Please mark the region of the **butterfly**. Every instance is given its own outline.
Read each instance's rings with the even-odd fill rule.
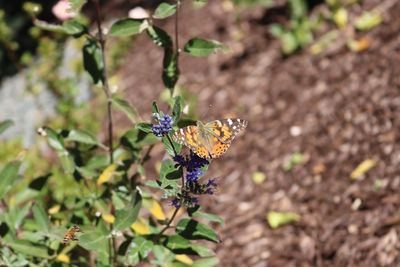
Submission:
[[[197,126],[188,126],[180,129],[174,133],[173,138],[175,142],[182,144],[188,147],[196,154],[200,157],[207,159],[212,159],[217,158],[224,154],[237,134],[247,127],[248,122],[246,120],[238,119],[225,119],[221,120],[215,120],[204,124],[200,121],[197,121]]]
[[[64,235],[64,239],[63,237],[62,243],[65,244],[69,243],[71,241],[78,241],[77,236],[76,238],[76,233],[81,232],[82,232],[79,226],[75,225],[73,225]]]

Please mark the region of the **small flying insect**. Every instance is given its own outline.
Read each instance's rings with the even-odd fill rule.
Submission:
[[[76,236],[77,233],[79,232],[83,233],[83,231],[81,231],[80,227],[76,225],[73,225],[64,235],[64,237],[62,241],[63,244],[66,244],[70,242],[71,241],[77,241],[79,240]]]

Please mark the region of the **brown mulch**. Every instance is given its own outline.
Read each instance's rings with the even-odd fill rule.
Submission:
[[[223,266],[400,266],[400,134],[400,2],[386,11],[383,24],[367,33],[356,33],[357,38],[368,34],[372,41],[371,47],[361,53],[355,53],[342,46],[322,56],[313,56],[306,50],[286,58],[280,56],[279,43],[268,34],[268,23],[274,22],[272,15],[260,7],[244,11],[239,20],[235,20],[235,14],[223,8],[220,1],[212,1],[203,8],[196,11],[185,5],[181,14],[181,42],[195,35],[223,41],[233,49],[229,54],[217,54],[205,59],[182,56],[180,84],[198,98],[198,115],[208,111],[205,120],[233,116],[249,120],[249,125],[244,135],[238,138],[223,158],[213,161],[208,177],[220,177],[220,192],[211,198],[202,199],[208,210],[222,216],[226,222],[225,227],[218,229],[223,242],[214,246]],[[162,51],[143,36],[136,40],[124,66],[120,71],[124,92],[132,103],[149,118],[150,102],[157,98],[163,88],[160,76]],[[267,226],[266,215],[269,210],[298,212],[301,216],[300,222],[273,230]],[[378,165],[355,181],[350,179],[350,174],[364,159],[375,159]],[[307,160],[286,173],[281,167],[295,151],[303,154]],[[268,178],[262,185],[255,185],[250,176],[256,171],[264,172]],[[366,0],[362,6],[353,6],[352,11],[359,12],[385,1]],[[161,149],[154,149],[153,156],[161,158]],[[172,20],[163,25],[171,32]],[[264,19],[266,14],[271,15],[271,20]]]

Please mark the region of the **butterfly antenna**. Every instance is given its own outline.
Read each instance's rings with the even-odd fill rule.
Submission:
[[[203,121],[205,117],[212,108],[213,107],[212,104],[209,104],[207,110],[201,115],[200,120]]]

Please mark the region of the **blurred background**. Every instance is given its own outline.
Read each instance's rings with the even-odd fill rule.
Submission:
[[[189,111],[205,121],[229,117],[238,117],[250,121],[245,134],[239,137],[223,157],[213,162],[209,175],[219,178],[219,192],[205,204],[208,210],[224,217],[226,225],[218,230],[223,242],[214,246],[223,266],[400,266],[400,135],[400,1],[394,0],[211,0],[207,1],[182,1],[179,37],[182,43],[194,36],[218,40],[229,46],[229,51],[202,58],[181,57],[181,75],[177,89],[190,105]],[[27,178],[50,171],[68,186],[73,179],[52,164],[54,156],[43,140],[37,137],[36,129],[45,124],[55,128],[81,127],[96,133],[105,127],[105,99],[100,88],[94,87],[82,64],[81,51],[84,41],[44,31],[34,25],[30,14],[34,11],[30,2],[1,0],[0,7],[0,120],[11,119],[16,123],[0,137],[0,162],[6,162],[22,154],[27,160],[24,166]],[[107,43],[112,90],[122,95],[134,105],[145,120],[151,120],[150,104],[154,99],[164,104],[170,99],[161,78],[163,52],[142,35],[136,38],[121,38]],[[153,11],[160,1],[111,0],[102,2],[106,26],[110,25],[116,18],[144,10]],[[39,20],[58,24],[67,19],[58,1],[40,1]],[[115,112],[117,133],[132,127],[123,114]],[[156,22],[169,32],[173,32],[173,19]],[[161,145],[152,151],[151,156],[160,161],[164,153]],[[89,4],[84,9],[83,22],[95,16]],[[156,172],[149,163],[150,172]]]

